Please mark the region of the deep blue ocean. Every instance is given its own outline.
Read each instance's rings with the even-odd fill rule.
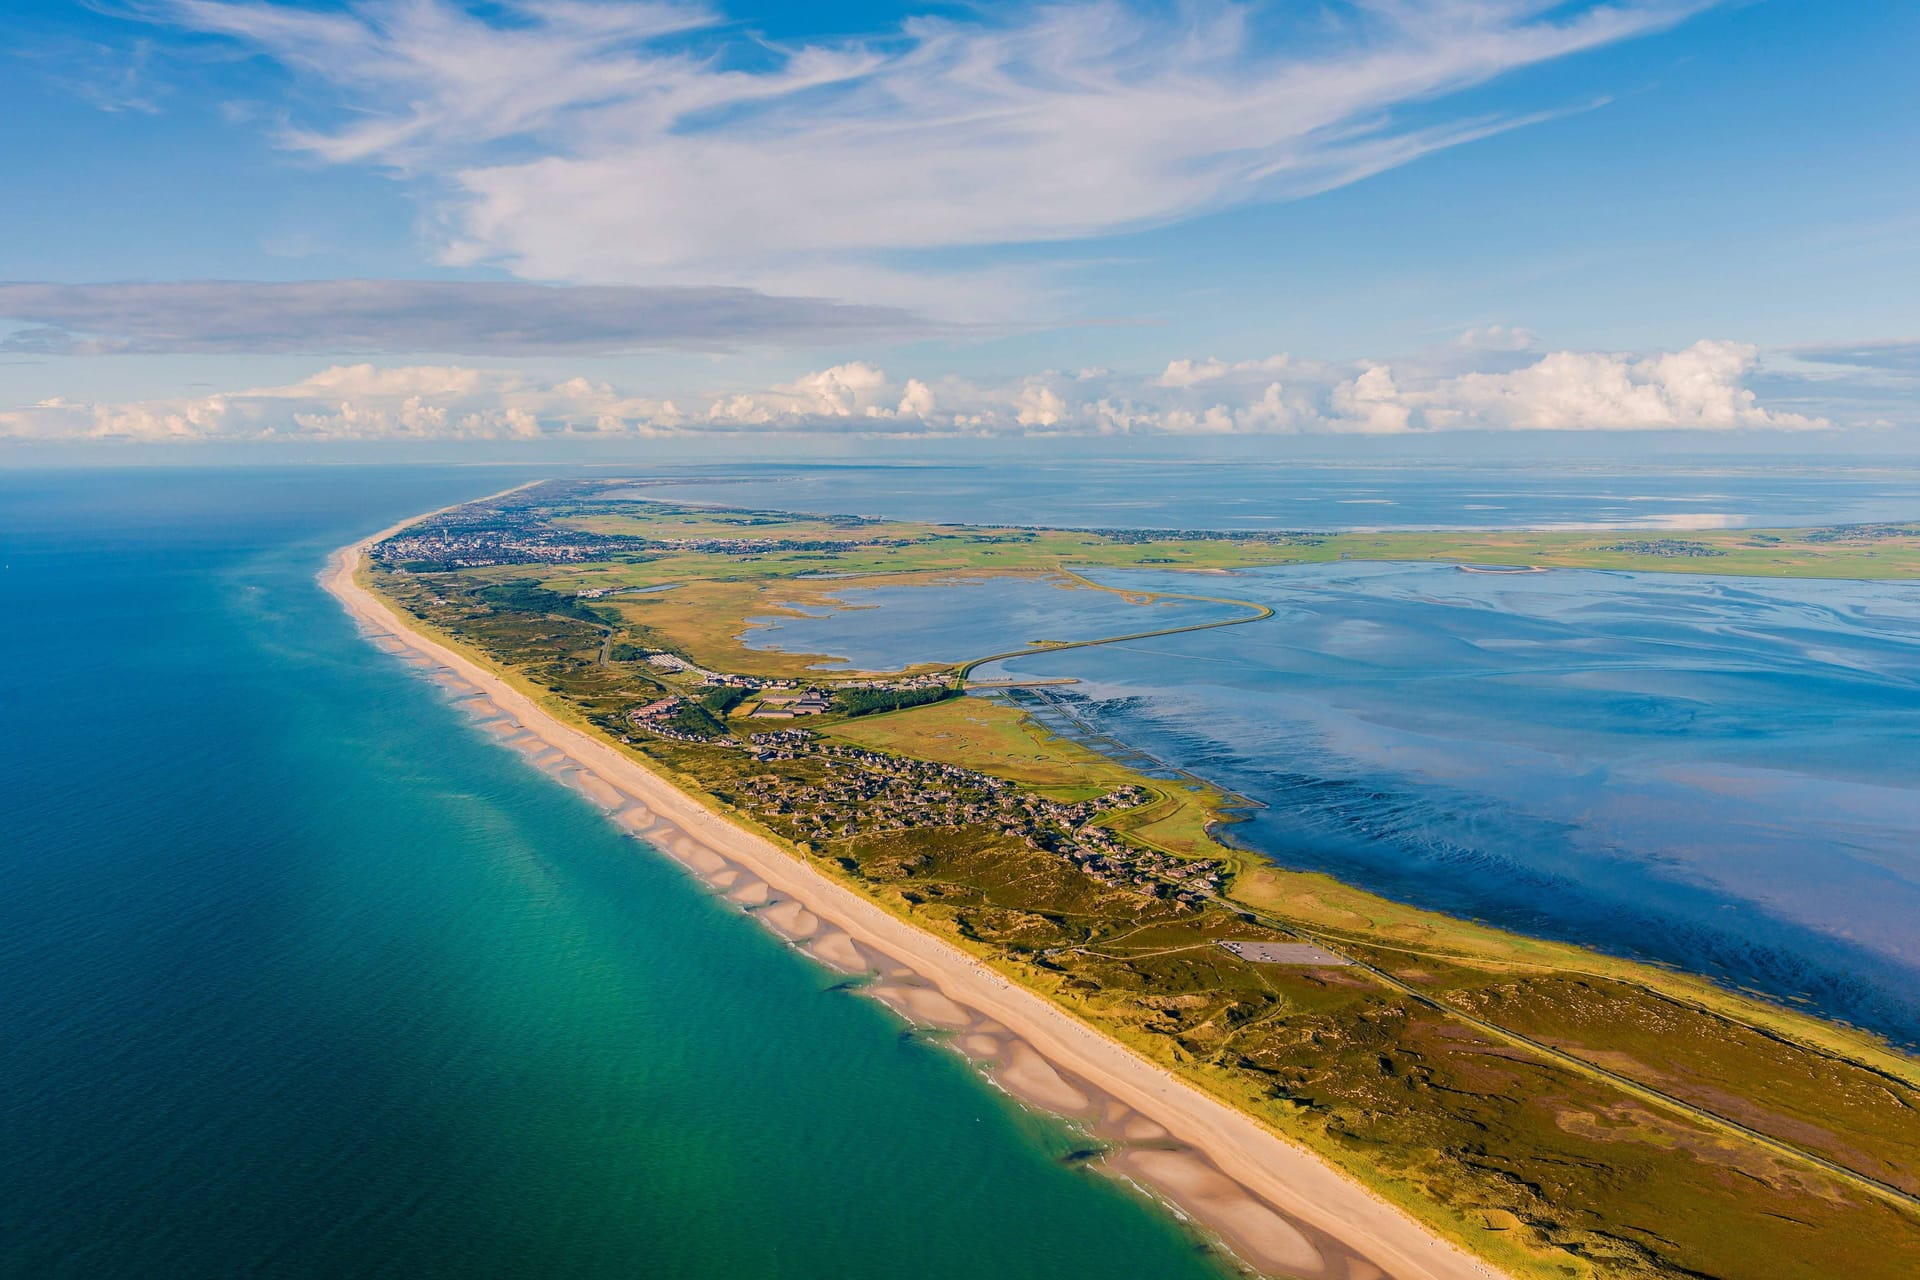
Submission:
[[[494,491],[523,477],[502,470],[311,469],[0,473],[0,1151],[0,1276],[41,1278],[418,1277],[1174,1277],[1218,1274],[1170,1219],[1114,1184],[1065,1163],[1071,1136],[1004,1103],[952,1055],[920,1039],[613,827],[591,805],[477,733],[430,684],[365,643],[314,579],[330,549],[410,513]]]

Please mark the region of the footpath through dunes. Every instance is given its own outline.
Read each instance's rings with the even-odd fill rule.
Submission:
[[[356,579],[367,548],[413,520],[338,552],[323,582],[382,647],[498,711],[503,738],[540,766],[569,779],[634,834],[673,858],[827,965],[873,979],[862,987],[918,1025],[939,1029],[1006,1091],[1041,1109],[1072,1117],[1113,1147],[1106,1165],[1171,1202],[1261,1272],[1317,1280],[1462,1280],[1503,1274],[1427,1229],[1314,1155],[1089,1027],[1054,1005],[715,813],[614,747],[558,720],[500,674],[409,626]]]

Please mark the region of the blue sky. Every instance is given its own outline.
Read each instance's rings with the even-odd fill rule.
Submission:
[[[403,0],[302,4],[209,0],[14,1],[0,105],[0,436],[16,441],[233,438],[717,440],[724,437],[1407,436],[1459,433],[1484,443],[1527,431],[1676,432],[1736,452],[1794,435],[1812,448],[1905,447],[1920,370],[1920,6],[1902,3],[1476,0],[986,6],[663,4]]]

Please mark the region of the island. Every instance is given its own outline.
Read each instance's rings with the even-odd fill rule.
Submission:
[[[993,658],[1267,620],[1269,610],[1232,598],[1230,570],[1343,559],[1440,560],[1491,573],[1577,567],[1824,577],[1920,578],[1920,523],[1642,536],[1614,532],[1254,533],[980,527],[701,506],[657,499],[635,480],[543,482],[405,522],[341,553],[326,581],[378,640],[466,697],[488,729],[575,784],[636,835],[976,1063],[1007,1091],[1087,1132],[1086,1160],[1163,1196],[1253,1272],[1278,1276],[1902,1278],[1920,1273],[1920,1062],[1872,1035],[1684,973],[1449,917],[1269,862],[1224,840],[1237,799],[1199,778],[1158,776],[1046,729],[1023,709],[1018,682],[976,676]],[[1083,574],[1116,567],[1192,571],[1192,592],[1132,594],[1141,622],[1108,636],[1041,637],[1008,652],[858,671],[748,642],[756,621],[833,605],[852,587],[1036,580],[1114,594]]]

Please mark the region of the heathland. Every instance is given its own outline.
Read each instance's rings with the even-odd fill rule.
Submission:
[[[374,545],[365,581],[418,627],[496,672],[551,712],[885,911],[937,937],[1332,1164],[1432,1228],[1517,1275],[1796,1277],[1913,1275],[1920,1258],[1920,1065],[1871,1037],[1674,972],[1452,919],[1231,849],[1213,837],[1233,799],[1198,781],[1158,779],[1047,732],[1009,704],[960,695],[979,660],[910,662],[896,670],[819,672],[824,656],[749,646],[750,621],[836,602],[849,587],[1040,577],[1073,584],[1077,567],[1212,570],[1354,558],[1831,577],[1920,577],[1920,524],[1689,533],[1259,533],[981,528],[703,508],[609,498],[606,484],[550,484],[435,514]],[[1231,578],[1198,576],[1183,600],[1213,609],[1199,627],[1263,621],[1265,609],[1232,607]],[[1144,607],[1133,635],[1173,628]],[[1223,942],[1310,946],[1272,952]]]

